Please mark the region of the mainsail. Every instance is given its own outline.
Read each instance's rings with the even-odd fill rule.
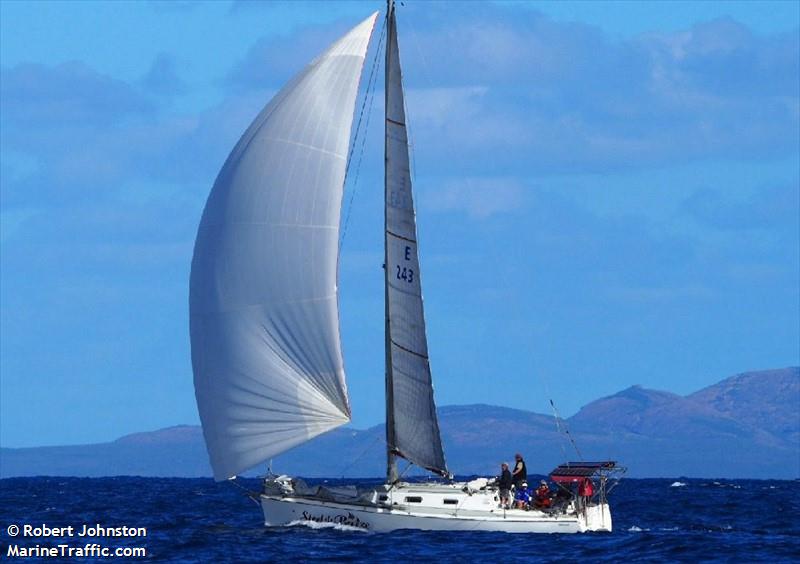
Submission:
[[[396,456],[401,456],[417,465],[442,474],[447,473],[434,401],[425,325],[418,254],[416,222],[410,174],[408,146],[401,73],[393,2],[389,9],[386,53],[385,188],[386,364],[386,425],[388,456],[387,480],[392,483],[398,479]]]
[[[258,115],[231,153],[218,176],[205,207],[195,244],[190,283],[190,328],[196,397],[215,479],[225,480],[275,455],[349,421],[350,414],[340,342],[336,283],[341,202],[350,134],[357,91],[368,43],[376,17],[375,13],[334,44],[284,87]]]

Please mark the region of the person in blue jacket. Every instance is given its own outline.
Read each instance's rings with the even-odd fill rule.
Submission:
[[[528,487],[527,483],[523,482],[520,486],[516,491],[515,496],[515,509],[528,509],[530,501],[531,496]]]

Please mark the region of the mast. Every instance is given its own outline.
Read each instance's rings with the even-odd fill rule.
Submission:
[[[388,236],[388,205],[384,205],[384,258],[385,292],[385,373],[386,427],[387,469],[386,479],[388,484],[392,484],[398,481],[399,477],[397,466],[397,459],[393,446],[396,442],[394,437],[393,382],[390,333],[389,288],[389,278]],[[387,0],[387,41],[385,51],[385,89],[385,139],[388,139],[389,132],[388,128],[389,102],[390,47],[396,43],[395,13],[394,0]],[[388,170],[389,163],[388,146],[388,140],[384,145],[385,152],[384,156],[385,166],[384,184],[385,192],[385,203],[389,201]]]
[[[442,475],[448,475],[441,440],[434,400],[425,324],[417,240],[416,218],[411,181],[408,140],[394,2],[388,0],[387,19],[385,125],[385,269],[386,357],[386,411],[387,483],[398,481],[397,458],[401,457],[416,465]]]

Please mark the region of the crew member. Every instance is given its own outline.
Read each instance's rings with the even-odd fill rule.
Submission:
[[[500,493],[500,499],[501,507],[505,509],[509,509],[510,499],[510,489],[512,485],[512,477],[507,463],[503,462],[501,465],[501,474],[498,481],[498,485]]]
[[[517,489],[515,495],[515,509],[528,509],[530,501],[530,492],[527,483],[523,483],[520,488]]]
[[[527,473],[526,466],[521,454],[517,453],[515,456],[516,463],[514,469],[512,473],[512,478],[514,485],[517,490],[521,489],[523,483],[527,481]]]
[[[550,489],[545,480],[542,480],[539,487],[535,490],[535,499],[534,503],[535,507],[540,508],[549,508],[551,505]]]
[[[584,506],[588,506],[589,502],[594,494],[594,487],[593,483],[589,477],[586,477],[580,482],[578,490],[578,494],[581,498]]]

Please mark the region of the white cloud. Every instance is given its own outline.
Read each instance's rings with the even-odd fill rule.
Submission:
[[[422,204],[429,211],[460,212],[465,213],[472,219],[485,219],[495,215],[518,211],[523,204],[525,187],[515,178],[483,178],[469,177],[465,178],[447,180],[444,184],[428,191],[424,192]]]

